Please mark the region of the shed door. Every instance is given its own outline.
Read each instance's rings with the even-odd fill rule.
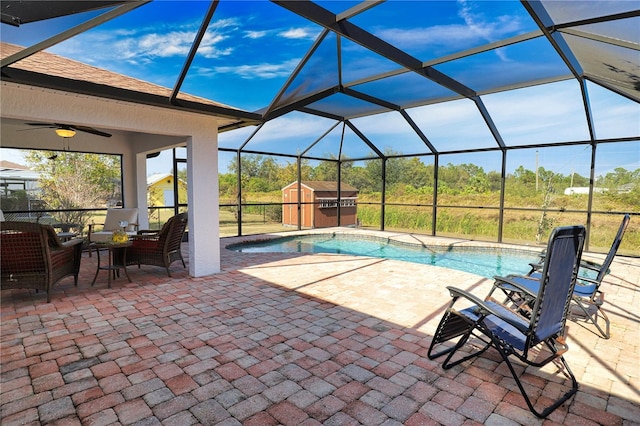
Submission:
[[[294,225],[298,225],[297,209],[296,205],[291,204],[287,206],[288,208],[288,212],[287,223]],[[298,199],[298,190],[295,188],[290,188],[288,196],[289,202],[293,203],[297,203]]]

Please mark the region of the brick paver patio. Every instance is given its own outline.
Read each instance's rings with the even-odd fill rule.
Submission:
[[[22,289],[1,292],[1,425],[319,425],[543,424],[529,412],[504,364],[492,350],[475,360],[446,371],[425,356],[431,337],[449,298],[445,285],[454,285],[484,296],[492,282],[474,275],[431,266],[343,255],[253,254],[231,252],[222,248],[222,272],[208,277],[191,279],[178,263],[172,264],[172,279],[156,267],[128,268],[133,284],[120,277],[107,289],[106,275],[100,275],[94,287],[90,287],[97,259],[84,256],[79,288],[74,288],[72,279],[65,279],[52,294],[52,303],[47,304],[45,295]],[[570,322],[567,359],[581,386],[576,396],[545,419],[545,424],[616,425],[640,424],[640,260],[617,257],[605,282],[606,309],[612,321],[611,340],[604,340],[579,323]],[[559,393],[563,377],[551,369],[525,371],[526,382],[543,398]],[[454,240],[432,239],[448,245]],[[416,236],[384,234],[409,239]],[[224,245],[238,238],[222,240]]]

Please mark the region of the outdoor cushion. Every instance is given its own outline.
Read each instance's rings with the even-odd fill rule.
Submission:
[[[112,240],[113,232],[121,228],[119,224],[120,221],[127,221],[129,225],[124,229],[129,236],[135,235],[136,233],[138,217],[138,208],[119,208],[117,209],[108,209],[102,231],[97,232],[93,231],[93,226],[90,226],[89,239],[92,242],[104,242]]]
[[[119,222],[122,221],[127,221],[128,225],[124,231],[131,232],[135,232],[138,219],[138,208],[124,208],[122,209],[108,209],[105,220],[103,231],[112,231],[120,229]]]

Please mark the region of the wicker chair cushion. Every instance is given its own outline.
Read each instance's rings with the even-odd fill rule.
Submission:
[[[100,231],[102,232],[92,232],[91,235],[91,241],[94,242],[107,242],[112,241],[113,236],[113,232],[109,231],[103,231],[105,232]],[[130,236],[136,235],[136,232],[128,232],[126,233]]]
[[[156,249],[160,250],[163,248],[158,245],[158,239],[135,239],[131,242],[133,243],[131,249],[128,251],[135,250],[148,251]]]

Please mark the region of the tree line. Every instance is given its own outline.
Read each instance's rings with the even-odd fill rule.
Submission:
[[[32,170],[40,172],[40,199],[43,209],[62,210],[102,208],[110,202],[121,199],[120,187],[121,173],[119,156],[102,155],[96,154],[29,150],[26,159]],[[250,154],[241,156],[241,183],[245,202],[248,194],[272,194],[278,200],[281,188],[299,179],[296,161],[279,163],[274,156]],[[438,193],[447,195],[490,194],[498,193],[501,188],[501,175],[495,171],[486,172],[482,167],[471,163],[457,164],[448,163],[438,169]],[[386,161],[386,189],[388,194],[413,197],[433,195],[434,175],[434,165],[422,163],[418,157],[392,157]],[[505,184],[509,192],[524,197],[533,196],[540,191],[562,194],[567,187],[589,187],[589,178],[575,173],[567,175],[540,167],[537,172],[520,166],[505,177]],[[609,190],[603,196],[614,197],[623,204],[636,205],[640,196],[640,168],[632,170],[619,167],[595,179],[595,186]],[[378,194],[382,191],[382,161],[374,160],[358,163],[342,160],[341,180],[356,187],[361,195]],[[338,181],[337,161],[317,161],[313,166],[310,160],[302,159],[300,173],[302,180]],[[228,172],[219,174],[219,194],[223,201],[235,203],[238,192],[237,164],[232,160],[228,166]],[[5,194],[1,201],[3,211],[27,210],[27,194],[22,191],[16,191],[10,195]],[[82,222],[83,217],[70,217],[79,214],[70,212],[64,220]],[[177,176],[186,182],[186,176]]]
[[[279,164],[273,156],[252,154],[241,156],[241,182],[243,192],[254,193],[275,193],[298,179],[296,161]],[[438,169],[438,193],[447,195],[487,194],[499,192],[502,184],[500,172],[486,171],[481,167],[472,163],[454,164],[448,163]],[[434,165],[422,163],[418,157],[396,157],[386,160],[386,189],[388,193],[412,195],[432,194],[434,182]],[[577,173],[572,173],[567,175],[540,167],[537,172],[520,166],[505,176],[505,184],[509,191],[524,196],[532,196],[542,189],[554,193],[563,193],[567,187],[588,187],[590,179]],[[382,160],[369,160],[362,166],[343,160],[341,170],[341,180],[357,188],[361,194],[379,193],[382,189]],[[640,168],[630,171],[619,167],[610,172],[596,178],[595,187],[608,189],[609,194],[637,200],[640,195]],[[301,159],[301,180],[338,181],[337,161],[320,161],[314,167],[309,160]],[[220,196],[227,199],[237,196],[237,165],[235,160],[228,164],[228,172],[219,175]]]

